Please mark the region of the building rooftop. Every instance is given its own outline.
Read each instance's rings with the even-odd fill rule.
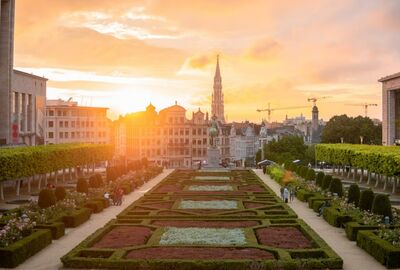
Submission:
[[[17,70],[14,69],[13,72],[17,74],[24,75],[22,76],[27,76],[31,77],[45,81],[49,80],[48,79],[44,77],[42,77],[29,73]]]
[[[46,100],[46,106],[49,107],[66,107],[64,108],[71,107],[81,108],[96,109],[108,109],[110,108],[104,107],[85,106],[80,106],[79,107],[78,102],[72,101],[69,100],[65,101],[61,99],[56,99],[58,100]]]
[[[383,82],[393,79],[400,77],[400,72],[396,72],[398,73],[394,73],[394,74],[383,77],[382,78],[377,81],[379,82]]]

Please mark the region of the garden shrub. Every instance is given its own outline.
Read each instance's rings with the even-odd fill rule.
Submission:
[[[343,186],[341,180],[337,178],[333,178],[331,182],[330,181],[329,190],[330,192],[338,194],[338,195],[340,198],[343,194]]]
[[[323,180],[323,179],[325,175],[323,172],[318,172],[317,176],[316,177],[316,185],[320,186],[321,188]]]
[[[359,203],[360,197],[360,190],[358,185],[356,184],[351,184],[348,191],[348,198],[347,202],[350,203],[354,203],[357,208]]]
[[[306,176],[306,180],[310,181],[314,181],[315,179],[315,171],[313,169],[309,169]]]
[[[372,207],[371,209],[372,213],[379,215],[383,215],[384,217],[388,216],[391,220],[392,216],[391,203],[390,204],[389,196],[384,194],[376,194],[373,200]]]
[[[47,208],[51,206],[56,204],[56,197],[53,191],[49,189],[44,189],[40,191],[38,200],[38,204],[40,208]]]
[[[77,182],[77,188],[76,186],[77,192],[82,193],[88,193],[88,184],[86,179],[84,178],[79,178]]]
[[[326,189],[328,189],[332,180],[332,176],[330,175],[325,175],[323,179],[322,186],[321,188],[325,190]]]
[[[324,209],[323,214],[324,219],[331,225],[335,227],[340,227],[345,226],[346,223],[352,221],[353,219],[352,217],[341,212],[336,208],[334,207],[329,207]]]
[[[89,179],[89,186],[92,188],[99,188],[103,186],[103,182],[102,178],[100,174],[94,174],[96,175],[92,175]]]
[[[39,224],[34,227],[37,229],[46,229],[51,231],[52,237],[54,240],[58,239],[65,235],[65,224],[62,222],[52,222],[54,223]]]
[[[262,169],[263,170],[263,174],[266,174],[266,166],[263,166]]]
[[[306,177],[308,172],[308,168],[304,166],[300,169],[300,175],[303,179],[304,178]]]
[[[64,200],[66,196],[66,191],[64,187],[60,186],[58,186],[57,188],[56,186],[55,192],[54,190],[55,196],[58,202],[59,201]]]
[[[368,189],[361,192],[360,197],[359,208],[362,210],[370,211],[371,209],[374,197],[374,192],[370,189]]]
[[[86,201],[85,207],[86,207],[91,209],[93,213],[98,213],[100,212],[104,209],[104,205],[102,201],[96,200],[91,200],[87,202]]]
[[[76,227],[85,222],[90,218],[92,212],[91,209],[87,208],[82,208],[80,209],[75,210],[70,214],[66,215],[62,217],[62,220],[67,228]]]
[[[50,230],[35,230],[32,234],[14,243],[7,247],[0,248],[0,267],[14,268],[47,246],[52,243],[52,236]]]

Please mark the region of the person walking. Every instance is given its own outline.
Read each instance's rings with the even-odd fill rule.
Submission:
[[[285,187],[283,193],[283,199],[285,203],[288,203],[289,195],[289,191],[287,187]]]
[[[289,197],[291,203],[294,199],[295,195],[295,189],[291,188],[289,190]]]
[[[280,190],[281,195],[281,199],[284,200],[284,187],[281,187]]]

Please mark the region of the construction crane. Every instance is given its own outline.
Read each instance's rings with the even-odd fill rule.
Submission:
[[[270,108],[270,103],[268,103],[268,108],[264,109],[257,109],[257,112],[262,112],[266,111],[268,114],[268,121],[270,124],[271,120],[271,114],[273,111],[280,110],[289,110],[294,109],[309,108],[309,106],[297,106],[291,107],[275,108]]]
[[[347,106],[360,106],[364,107],[365,118],[366,117],[368,117],[368,107],[373,106],[378,106],[378,104],[372,103],[360,103],[358,104],[344,104]]]
[[[313,102],[313,106],[316,106],[316,102],[321,99],[331,98],[328,96],[324,96],[322,97],[317,97],[319,98],[315,97],[312,97],[307,99],[308,102],[312,101]]]

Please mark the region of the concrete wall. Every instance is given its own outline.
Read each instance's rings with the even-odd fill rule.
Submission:
[[[399,77],[389,78],[387,80],[381,79],[382,85],[382,145],[393,145],[396,138],[395,129],[396,131],[396,120],[399,121],[400,119],[396,119],[395,114],[396,105],[395,102],[395,92],[400,90],[400,73]]]

